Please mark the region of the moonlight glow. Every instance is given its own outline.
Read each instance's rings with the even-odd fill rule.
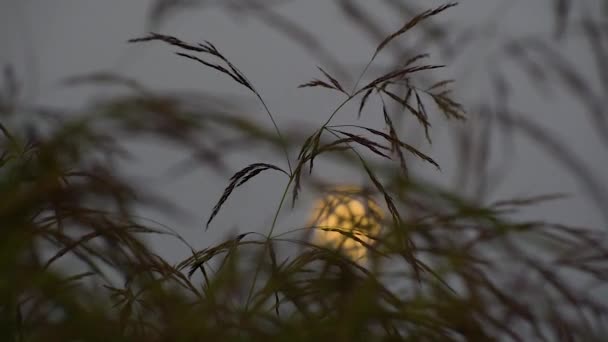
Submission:
[[[338,231],[330,230],[340,230],[352,234],[358,239],[368,245],[374,245],[374,239],[370,238],[378,236],[381,227],[382,213],[380,208],[371,198],[363,195],[361,190],[355,187],[340,187],[330,192],[316,203],[312,218],[312,226],[316,227],[313,234],[313,244],[339,249],[353,260],[361,262],[366,260],[368,249],[364,244]]]

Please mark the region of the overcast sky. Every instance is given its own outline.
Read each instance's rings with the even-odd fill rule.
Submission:
[[[157,90],[191,90],[233,93],[245,98],[249,95],[223,76],[181,59],[159,44],[127,45],[126,40],[146,34],[146,21],[151,0],[79,0],[2,0],[0,4],[0,63],[14,65],[26,83],[28,100],[43,104],[72,107],[84,104],[99,89],[89,87],[74,89],[59,88],[56,84],[65,77],[103,70],[108,70],[126,74]],[[189,41],[211,40],[254,82],[277,117],[280,127],[287,127],[296,122],[308,122],[310,130],[335,107],[336,98],[319,90],[297,89],[297,85],[318,76],[316,66],[324,64],[306,51],[258,20],[230,17],[215,8],[178,13],[156,30]],[[200,230],[229,179],[199,169],[179,179],[161,178],[167,166],[183,157],[180,152],[166,147],[137,145],[140,160],[128,167],[129,174],[146,180],[192,214],[192,220],[173,223],[181,233],[198,246],[206,245],[224,236],[231,227],[240,231],[261,230],[268,226],[285,185],[275,177],[262,175],[231,197],[208,233]],[[542,149],[523,138],[516,143],[515,152],[507,161],[496,160],[496,165],[507,166],[510,170],[492,198],[535,195],[544,193],[565,192],[573,194],[573,198],[541,206],[525,216],[579,225],[603,227],[601,215],[585,196],[580,183]],[[607,183],[608,156],[595,131],[577,104],[558,96],[549,100],[531,94],[533,89],[525,77],[508,66],[502,69],[521,87],[511,105],[531,115],[530,119],[541,124],[572,150],[603,183]],[[337,56],[342,63],[358,70],[369,58],[375,44],[349,23],[331,1],[297,0],[280,7],[280,11],[317,35],[326,48]],[[529,32],[551,32],[551,15],[547,10],[548,1],[513,1],[509,7],[501,7],[504,1],[466,0],[443,17],[459,29],[478,26],[494,20],[500,20],[502,36],[515,36]],[[471,105],[488,95],[488,72],[492,67],[493,41],[473,45],[464,52],[467,57],[452,64],[433,55],[432,62],[449,64],[447,75],[464,81],[458,92],[465,104]],[[443,171],[439,173],[425,166],[418,169],[444,184],[454,186],[458,160],[454,158],[453,136],[447,133],[453,123],[445,124],[437,120],[433,147],[426,146],[421,139],[419,146],[442,163]],[[304,223],[311,199],[305,196],[300,208],[291,213],[287,209],[278,231],[293,228],[294,222]],[[283,162],[274,156],[242,154],[229,159],[234,171],[252,162]],[[592,71],[583,43],[571,40],[563,45],[585,70]],[[320,166],[318,171],[337,181],[360,182],[362,177],[336,168]],[[373,15],[383,18],[383,28],[388,34],[409,19],[384,10]],[[183,256],[182,250],[164,244],[162,253],[172,257]],[[252,114],[263,120],[267,118],[252,97]],[[443,3],[438,1],[417,1],[433,6]],[[343,118],[354,117],[354,112],[344,111]],[[367,121],[381,127],[383,123]]]

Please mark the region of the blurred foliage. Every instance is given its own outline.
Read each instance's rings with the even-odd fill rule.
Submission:
[[[352,1],[339,1],[342,10],[376,41],[377,48],[351,90],[343,84],[336,60],[322,49],[316,49],[319,59],[329,66],[302,86],[310,91],[333,91],[344,100],[311,135],[285,134],[275,123],[273,115],[249,78],[211,43],[192,44],[168,35],[154,33],[131,41],[172,45],[185,60],[221,73],[248,89],[260,102],[274,126],[272,131],[240,114],[224,100],[203,94],[191,96],[151,91],[140,84],[117,75],[102,73],[69,79],[69,84],[94,83],[119,84],[129,89],[129,94],[101,99],[73,112],[21,104],[18,77],[7,67],[0,102],[0,217],[3,233],[0,243],[0,334],[5,341],[151,341],[246,340],[307,341],[317,339],[343,341],[399,340],[424,341],[560,340],[583,341],[600,340],[606,333],[607,303],[596,299],[597,290],[605,289],[608,254],[605,231],[541,221],[521,221],[514,218],[520,208],[563,197],[557,194],[487,203],[457,194],[415,178],[408,165],[414,158],[439,169],[440,163],[404,140],[396,116],[410,115],[431,142],[431,120],[464,120],[467,114],[450,90],[459,80],[433,80],[434,70],[443,67],[428,63],[420,45],[400,64],[373,77],[375,57],[414,29],[455,53],[445,27],[434,25],[434,18],[455,5],[449,4],[426,10],[413,10],[403,1],[383,2],[408,14],[404,24],[385,37],[377,37],[376,24]],[[195,249],[170,228],[134,215],[137,207],[166,210],[171,202],[130,184],[116,168],[130,158],[123,141],[151,137],[190,151],[196,165],[226,172],[224,160],[229,151],[264,144],[286,160],[281,166],[262,161],[246,166],[233,175],[207,223],[207,227],[238,188],[262,172],[276,172],[275,177],[287,177],[288,182],[268,233],[244,233],[202,250]],[[375,217],[382,227],[381,232],[348,231],[355,223],[337,221],[338,227],[314,226],[278,234],[274,232],[277,215],[288,202],[296,203],[301,187],[315,187],[324,182],[315,172],[314,163],[319,155],[337,157],[345,166],[359,169],[369,180],[356,195],[377,200],[387,213]],[[551,41],[520,40],[507,42],[508,51],[541,79],[548,72],[561,79],[564,88],[586,105],[600,132],[604,132],[605,112],[595,112],[599,93],[554,52]],[[231,1],[212,3],[243,15],[258,16],[308,48],[319,46],[308,32],[272,10],[275,2],[260,5]],[[368,258],[362,263],[337,250],[312,243],[300,233],[317,229],[342,234],[366,246]],[[364,115],[372,97],[376,97],[385,130],[358,125],[354,114],[352,125],[334,125],[331,118],[349,102],[356,102]],[[534,135],[576,170],[585,170],[549,136],[544,139],[535,126],[503,108],[492,108],[500,120]],[[143,241],[145,234],[156,234],[180,241],[191,256],[175,265],[167,262]],[[156,25],[172,10],[211,3],[201,1],[157,1],[151,16]],[[568,34],[573,20],[567,14],[576,3],[556,0],[557,38]],[[597,55],[603,53],[599,36],[606,33],[590,16],[582,23]],[[600,209],[607,195],[585,171],[573,174],[582,179]],[[498,77],[497,94],[507,97],[509,82]],[[547,58],[543,65],[523,55],[532,51]],[[483,169],[483,150],[479,153],[472,168]],[[203,106],[194,99],[208,99]]]

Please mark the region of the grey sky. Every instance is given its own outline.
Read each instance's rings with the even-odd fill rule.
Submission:
[[[65,77],[102,70],[116,71],[137,79],[153,89],[214,91],[233,93],[245,98],[250,95],[225,77],[176,56],[161,44],[127,45],[126,40],[145,34],[145,21],[151,1],[95,0],[70,1],[66,0],[5,0],[0,3],[0,63],[14,65],[27,83],[27,96],[39,103],[72,107],[83,104],[98,88],[60,89],[56,84]],[[160,32],[177,36],[186,41],[211,40],[254,82],[275,114],[281,127],[286,127],[295,122],[308,122],[311,130],[335,107],[336,97],[319,90],[297,89],[297,85],[318,76],[316,66],[321,63],[304,50],[257,20],[230,17],[217,10],[207,9],[178,14],[160,28]],[[262,175],[233,195],[209,231],[205,233],[200,229],[227,183],[227,177],[219,177],[206,170],[197,170],[180,179],[159,179],[169,164],[180,159],[180,152],[166,147],[140,145],[133,146],[142,155],[137,163],[128,167],[128,174],[154,180],[158,190],[192,213],[193,220],[177,223],[180,233],[200,247],[216,241],[229,232],[219,227],[235,227],[242,231],[259,230],[267,226],[278,203],[284,183],[274,177]],[[497,160],[495,165],[507,165],[510,171],[492,198],[496,199],[566,191],[575,195],[572,199],[546,204],[527,212],[526,217],[552,220],[571,224],[603,227],[601,215],[584,196],[579,183],[540,148],[525,139],[517,139],[514,153],[506,163]],[[521,87],[512,102],[513,107],[530,114],[533,121],[540,123],[569,147],[606,184],[608,156],[592,126],[576,103],[559,96],[545,99],[529,95],[535,90],[520,72],[509,66],[503,69]],[[321,42],[346,65],[364,65],[371,55],[374,45],[343,18],[332,1],[299,0],[281,7],[281,12],[303,24],[320,38]],[[534,32],[551,32],[551,14],[545,11],[548,1],[511,1],[513,5],[496,10],[504,1],[466,0],[443,18],[463,29],[496,18],[501,20],[500,30],[503,37]],[[434,53],[432,62],[448,63],[447,74],[466,81],[457,87],[464,103],[470,105],[488,95],[488,71],[492,68],[490,56],[495,48],[491,42],[472,45],[462,62],[451,64]],[[443,164],[442,174],[422,164],[418,171],[445,184],[453,184],[458,160],[454,159],[453,136],[447,133],[455,123],[444,124],[439,116],[435,116],[434,146],[429,147],[421,140],[419,146]],[[286,209],[278,230],[294,228],[294,222],[304,223],[310,198],[305,196],[298,209],[291,214]],[[231,167],[236,170],[252,162],[285,162],[275,156],[246,154],[231,157]],[[574,41],[563,46],[591,73],[590,61],[582,42]],[[343,174],[343,170],[320,165],[319,170],[337,181],[361,181],[362,177],[356,174]],[[387,34],[408,19],[386,12],[376,14],[385,17],[383,28]],[[183,256],[176,246],[163,245],[162,253],[172,257]],[[267,118],[251,97],[252,114],[267,122]],[[354,112],[346,110],[338,115],[338,121],[354,118]],[[382,128],[382,122],[367,118],[368,122]],[[444,2],[427,1],[429,8]],[[471,124],[475,124],[477,117],[471,116]],[[289,214],[295,221],[286,221]],[[379,61],[391,60],[382,56]]]

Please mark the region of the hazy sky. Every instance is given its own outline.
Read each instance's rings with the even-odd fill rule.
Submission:
[[[26,91],[29,100],[44,104],[72,107],[84,104],[99,88],[58,88],[57,83],[65,77],[103,70],[116,71],[137,79],[154,89],[207,91],[233,93],[246,99],[250,95],[225,77],[176,56],[161,44],[127,45],[126,40],[146,34],[146,20],[151,1],[95,0],[2,0],[0,4],[0,64],[13,64],[27,84]],[[286,127],[295,122],[309,122],[301,128],[312,130],[335,106],[337,98],[320,90],[297,89],[297,85],[319,76],[316,66],[322,64],[303,49],[257,20],[227,16],[217,9],[203,9],[178,14],[157,30],[190,41],[210,40],[254,82],[277,117],[280,126]],[[196,170],[180,179],[161,178],[168,165],[185,156],[171,147],[135,145],[141,158],[128,168],[128,173],[154,187],[192,213],[192,220],[177,223],[182,234],[199,246],[216,241],[233,227],[241,231],[260,230],[267,227],[277,206],[284,183],[273,176],[261,175],[232,196],[208,233],[200,230],[228,181],[227,177],[219,177],[206,170]],[[584,196],[580,184],[540,148],[524,138],[516,143],[515,154],[505,161],[496,160],[495,165],[508,166],[509,172],[492,198],[535,195],[550,192],[565,192],[575,194],[571,199],[540,206],[531,217],[573,224],[602,227],[601,215]],[[597,135],[577,104],[558,96],[548,99],[529,95],[534,89],[520,72],[507,65],[503,69],[518,86],[512,106],[529,114],[531,120],[541,124],[568,146],[605,184],[608,156]],[[336,55],[342,63],[359,69],[369,58],[375,45],[341,15],[334,2],[317,0],[298,0],[282,6],[280,11],[315,33],[327,49]],[[510,1],[512,5],[500,8],[505,1],[465,0],[443,18],[461,29],[499,20],[501,37],[512,37],[529,32],[551,32],[551,14],[545,9],[549,1]],[[433,54],[432,62],[449,64],[446,74],[465,81],[458,91],[465,104],[471,105],[488,96],[488,75],[493,66],[494,41],[469,46],[464,53],[467,57],[453,64]],[[447,133],[454,123],[444,124],[437,115],[434,146],[418,145],[442,163],[442,173],[423,165],[417,170],[445,184],[454,183],[458,160],[454,156],[453,136]],[[310,198],[306,196],[296,212],[286,211],[278,229],[285,230],[297,222],[304,224]],[[270,154],[232,156],[230,165],[235,171],[254,161],[284,163]],[[320,164],[318,171],[337,181],[362,181],[362,176]],[[579,67],[592,70],[582,42],[570,41],[563,47],[581,62]],[[387,34],[408,20],[386,10],[373,15],[383,18],[383,28]],[[163,243],[163,253],[173,258],[183,255],[181,250]],[[251,97],[251,113],[263,120],[268,119]],[[350,120],[355,114],[350,108],[339,115],[338,120]],[[382,127],[381,119],[366,117],[367,122]],[[430,7],[443,3],[438,1],[417,1]]]

